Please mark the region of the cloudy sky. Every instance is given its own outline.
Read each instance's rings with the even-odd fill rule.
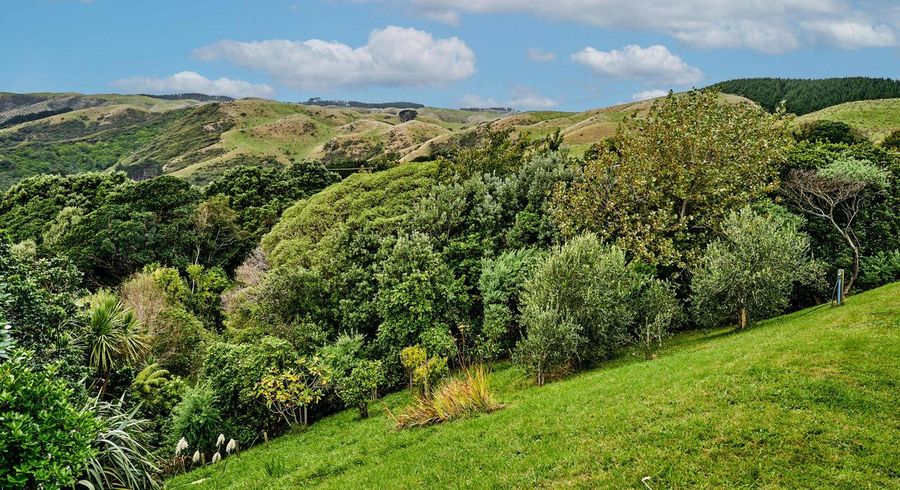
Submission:
[[[521,109],[581,110],[644,98],[737,77],[772,76],[811,78],[856,75],[900,78],[900,0],[314,0],[220,1],[8,0],[0,16],[3,56],[0,60],[0,91],[24,92],[53,91],[148,93],[200,92],[238,97],[257,96],[297,102],[312,96],[370,101],[408,100],[438,106],[511,106]]]

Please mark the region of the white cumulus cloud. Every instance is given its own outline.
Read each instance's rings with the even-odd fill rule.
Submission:
[[[193,71],[182,71],[167,77],[160,78],[134,77],[116,80],[110,84],[114,87],[127,92],[157,94],[200,93],[211,95],[223,95],[237,98],[250,97],[270,97],[276,92],[271,86],[264,84],[256,84],[245,81],[226,78],[209,79]]]
[[[652,99],[667,96],[669,92],[667,90],[657,89],[646,90],[637,92],[632,95],[632,101],[640,101]]]
[[[572,55],[574,61],[591,69],[596,75],[606,78],[629,80],[636,80],[660,83],[670,83],[676,85],[688,85],[701,81],[704,77],[702,71],[689,65],[679,57],[671,53],[665,46],[655,45],[645,48],[635,45],[628,45],[621,49],[615,49],[608,51],[601,51],[592,47],[588,47]]]
[[[617,0],[382,0],[406,5],[419,14],[454,25],[459,23],[463,14],[525,13],[536,17],[578,22],[605,28],[642,30],[667,35],[681,42],[704,48],[748,48],[767,53],[781,53],[801,47],[801,35],[806,33],[803,23],[822,21],[838,22],[850,18],[857,18],[862,26],[869,26],[874,32],[875,36],[863,29],[851,34],[856,43],[844,43],[849,45],[872,46],[874,39],[878,39],[877,46],[887,38],[888,27],[874,25],[865,19],[882,19],[886,12],[896,5],[896,0],[682,0],[645,0],[625,2]],[[834,42],[825,37],[812,37],[813,41]]]
[[[851,20],[821,20],[802,23],[803,27],[812,33],[815,38],[843,49],[854,49],[874,47],[892,47],[898,45],[898,41],[892,29],[885,25],[872,25],[863,21]]]
[[[194,57],[203,60],[223,59],[242,67],[266,72],[274,79],[288,87],[307,90],[344,86],[381,85],[403,85],[412,86],[433,85],[468,78],[475,73],[475,55],[465,42],[455,37],[435,39],[430,33],[410,28],[389,26],[371,32],[366,45],[354,48],[345,44],[314,39],[305,41],[271,40],[248,42],[225,40],[194,50]]]
[[[527,51],[527,56],[533,61],[545,63],[554,61],[557,57],[556,53],[547,51],[537,48],[528,48]]]

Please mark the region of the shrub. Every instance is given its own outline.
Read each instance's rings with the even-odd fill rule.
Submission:
[[[536,383],[540,386],[546,382],[547,378],[561,374],[577,357],[579,338],[577,326],[551,307],[530,304],[525,307],[523,315],[527,320],[528,335],[516,345],[513,355],[513,361],[520,366],[527,372],[535,376]]]
[[[90,446],[99,430],[98,423],[92,413],[80,411],[70,403],[69,398],[72,394],[63,381],[54,379],[54,369],[42,373],[30,370],[23,358],[15,358],[0,365],[0,462],[0,488],[59,488],[72,486],[96,451]]]
[[[287,341],[273,337],[264,337],[257,342],[250,344],[234,344],[219,342],[210,345],[207,350],[207,354],[201,376],[208,382],[216,397],[216,405],[219,409],[223,419],[221,432],[230,434],[245,445],[259,436],[261,431],[275,432],[279,427],[279,418],[272,414],[258,398],[257,387],[258,381],[273,370],[282,371],[288,369],[295,363],[297,356],[296,350]]]
[[[403,409],[396,415],[389,411],[389,415],[393,418],[398,428],[408,428],[436,424],[480,413],[487,413],[502,408],[491,392],[489,387],[485,370],[481,365],[466,370],[463,377],[450,379],[438,388],[431,397],[421,396],[417,397],[413,404]]]
[[[325,394],[325,389],[331,382],[330,374],[319,358],[300,358],[291,367],[281,370],[273,369],[257,383],[257,396],[263,400],[267,408],[273,413],[282,417],[288,426],[308,425],[308,407],[319,402]]]
[[[83,480],[88,482],[96,489],[101,490],[107,488],[159,488],[157,479],[159,470],[154,463],[149,448],[147,431],[151,422],[137,416],[138,407],[128,410],[124,408],[121,400],[115,403],[102,402],[97,400],[90,400],[84,409],[84,413],[96,413],[100,426],[100,431],[93,442],[94,456],[90,459]]]
[[[796,230],[796,224],[787,218],[776,214],[758,214],[748,207],[729,215],[723,226],[723,236],[709,245],[694,272],[691,299],[696,318],[702,325],[713,326],[725,321],[737,321],[742,329],[754,320],[766,318],[782,311],[788,304],[792,289],[797,282],[813,282],[817,274],[817,265],[809,259],[809,238]]]
[[[633,328],[633,338],[648,359],[653,357],[653,353],[656,348],[662,345],[663,339],[669,335],[669,331],[680,315],[681,311],[679,303],[671,284],[657,280],[649,280],[646,286],[637,299],[638,318]]]
[[[438,382],[449,374],[449,370],[447,364],[447,358],[443,357],[429,357],[426,349],[418,346],[406,347],[401,352],[401,363],[409,377],[409,386],[411,390],[418,392],[420,396],[430,397],[433,388]]]
[[[211,451],[215,444],[217,434],[221,431],[223,418],[218,405],[217,397],[211,387],[207,384],[200,384],[186,391],[181,401],[174,409],[172,415],[171,433],[169,439],[170,443],[174,446],[176,441],[183,438],[189,442],[190,446],[202,452]],[[231,409],[236,410],[237,406]]]
[[[896,249],[891,251],[882,251],[872,256],[863,258],[862,263],[862,274],[860,278],[860,282],[863,286],[868,288],[880,286],[895,281],[900,280],[900,250]]]
[[[162,310],[156,317],[151,327],[150,338],[150,350],[162,367],[177,375],[188,377],[194,377],[202,366],[206,348],[212,339],[212,335],[205,329],[203,324],[197,317],[180,307],[174,306]]]
[[[798,141],[806,141],[832,143],[854,144],[865,139],[863,135],[857,130],[848,124],[840,121],[818,120],[802,125],[795,135]]]
[[[379,386],[384,383],[384,371],[381,361],[363,360],[358,362],[348,374],[338,379],[336,387],[337,394],[347,407],[356,407],[359,411],[360,418],[368,418],[368,401],[377,398],[377,391]]]
[[[516,341],[522,337],[520,322],[520,295],[522,287],[536,265],[540,263],[543,254],[534,249],[519,249],[505,252],[495,258],[483,260],[479,285],[484,307],[484,324],[474,344],[479,357],[490,360],[512,349]]]

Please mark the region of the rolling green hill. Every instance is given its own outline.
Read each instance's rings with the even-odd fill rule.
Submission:
[[[859,130],[869,139],[878,142],[895,130],[900,130],[900,98],[849,102],[830,107],[802,116],[797,119],[798,124],[821,120],[841,121]]]
[[[896,451],[900,409],[900,282],[850,297],[845,307],[820,306],[766,321],[746,331],[687,332],[676,336],[655,360],[645,361],[633,355],[543,387],[534,387],[511,366],[497,366],[490,380],[504,408],[493,413],[429,428],[398,431],[375,403],[372,418],[360,420],[349,410],[316,422],[309,430],[277,439],[219,463],[168,480],[166,488],[556,488],[646,488],[695,488],[895,488],[900,474],[900,452]],[[386,397],[383,402],[394,411],[411,400],[405,392]]]

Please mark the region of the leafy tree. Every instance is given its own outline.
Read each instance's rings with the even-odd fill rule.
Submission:
[[[780,116],[769,116],[753,105],[724,103],[715,91],[693,91],[685,94],[671,95],[654,103],[647,117],[627,119],[620,127],[614,142],[615,151],[599,153],[597,159],[586,163],[583,178],[559,189],[555,196],[554,217],[565,235],[574,236],[583,231],[593,231],[605,240],[615,241],[641,259],[657,264],[682,268],[693,262],[728,213],[760,197],[770,190],[791,140],[787,126]]]
[[[868,190],[878,191],[887,188],[890,184],[890,176],[887,171],[866,161],[847,158],[836,160],[827,166],[817,170],[792,170],[783,188],[783,192],[793,204],[805,212],[817,218],[827,220],[853,251],[853,268],[851,277],[844,286],[844,294],[848,294],[859,275],[861,245],[858,237],[854,230],[854,221],[862,208],[868,204],[869,196]]]
[[[575,365],[590,363],[608,356],[629,340],[629,327],[638,319],[634,300],[647,278],[626,260],[624,251],[614,246],[604,246],[595,235],[587,234],[576,238],[562,246],[555,248],[541,264],[537,266],[532,276],[525,284],[521,299],[524,306],[521,317],[527,337],[531,335],[532,325],[569,324],[577,334],[576,352],[569,360]],[[553,338],[564,338],[560,335],[548,335]]]
[[[553,305],[541,305],[534,303],[528,303],[523,312],[523,318],[527,319],[528,335],[516,344],[512,359],[527,372],[533,375],[537,384],[541,387],[550,376],[561,374],[577,358],[579,345],[578,327]]]
[[[88,319],[84,327],[83,335],[89,355],[88,364],[102,375],[102,382],[100,390],[101,395],[106,392],[112,372],[135,362],[141,358],[147,350],[146,338],[134,315],[115,294],[105,291],[100,291],[91,300]]]
[[[439,254],[435,252],[429,238],[419,232],[406,236],[402,236],[383,248],[376,277],[379,285],[377,300],[380,315],[383,319],[377,334],[377,343],[385,358],[397,362],[399,350],[406,346],[421,344],[430,352],[440,355],[454,355],[456,347],[450,333],[466,300],[461,283],[453,275]]]
[[[384,383],[384,372],[381,361],[363,360],[358,362],[347,375],[338,379],[336,387],[337,394],[347,407],[355,407],[359,410],[360,418],[368,418],[368,402],[376,398],[379,385]]]
[[[179,307],[175,306],[164,309],[160,312],[150,327],[149,338],[147,342],[149,351],[161,366],[172,373],[190,378],[194,378],[202,366],[206,348],[212,341],[213,337],[195,316]]]
[[[787,306],[793,286],[798,282],[814,282],[818,276],[817,265],[809,259],[809,238],[797,231],[796,223],[778,214],[758,214],[748,207],[729,215],[723,225],[722,237],[709,245],[694,271],[692,286],[692,305],[697,319],[702,325],[714,326],[726,321],[737,321],[740,328],[745,328],[756,319],[763,319],[779,313]]]
[[[257,241],[275,224],[283,210],[295,202],[311,195],[339,180],[338,175],[326,169],[323,165],[314,163],[294,163],[286,167],[275,162],[267,166],[253,166],[243,165],[231,169],[208,186],[205,192],[208,197],[225,196],[238,215],[238,222],[251,241]]]
[[[483,358],[492,359],[504,352],[508,352],[522,336],[522,330],[520,324],[520,295],[522,287],[542,258],[542,253],[535,249],[517,249],[505,252],[495,258],[483,259],[482,271],[479,283],[484,309],[484,322],[476,342],[476,349]]]
[[[258,382],[257,395],[262,399],[269,410],[281,416],[288,426],[308,425],[308,408],[321,400],[325,393],[325,389],[331,382],[331,376],[325,364],[317,357],[311,358],[300,358],[291,366],[282,370],[273,369]]]
[[[201,202],[197,205],[193,220],[195,234],[193,238],[193,264],[205,264],[211,266],[219,266],[231,269],[249,252],[253,245],[239,225],[237,212],[230,208],[227,200],[224,196],[216,195]]]
[[[681,311],[679,302],[671,285],[665,282],[650,279],[638,297],[636,306],[638,317],[633,328],[633,336],[636,343],[644,352],[645,356],[649,359],[653,357],[653,353],[657,347],[661,346],[664,338],[668,336],[673,325],[678,321]]]
[[[0,364],[0,391],[3,401],[0,405],[0,485],[4,488],[59,488],[73,486],[94,453],[91,442],[100,429],[93,413],[80,411],[70,403],[72,391],[66,387],[65,382],[55,378],[53,369],[41,372],[32,370],[24,359],[18,357]]]

